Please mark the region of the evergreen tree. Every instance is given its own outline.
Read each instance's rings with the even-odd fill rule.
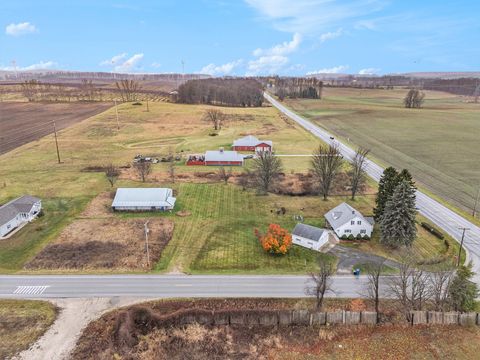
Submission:
[[[476,306],[476,298],[478,295],[478,286],[470,279],[474,276],[471,263],[467,266],[462,266],[457,270],[456,274],[451,283],[449,290],[449,297],[451,305],[455,311],[459,311],[466,312],[474,310]]]
[[[410,173],[407,169],[403,169],[398,175],[397,180],[399,184],[402,180],[406,180],[409,183],[412,188],[416,189],[416,186],[411,174]]]
[[[381,242],[386,245],[396,247],[404,245],[410,247],[416,236],[416,229],[415,218],[416,214],[415,201],[415,189],[411,187],[407,180],[403,180],[395,189],[391,198],[387,202],[383,214],[380,219],[381,237]]]
[[[396,186],[398,183],[398,173],[396,169],[392,167],[387,167],[384,171],[380,180],[376,200],[376,206],[374,210],[374,214],[376,219],[377,220],[381,219],[385,206],[390,197],[392,196]]]

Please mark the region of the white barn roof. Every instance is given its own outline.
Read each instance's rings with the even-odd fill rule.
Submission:
[[[236,151],[207,151],[205,154],[205,160],[206,162],[211,161],[227,161],[242,162],[244,158],[243,155],[240,154]]]
[[[373,219],[369,219],[365,218],[362,214],[351,206],[346,203],[342,203],[336,207],[325,214],[326,219],[334,229],[335,229],[345,224],[350,222],[354,218],[358,217],[369,223],[373,225],[372,223]]]
[[[168,188],[118,188],[111,207],[173,207],[175,203],[176,199],[173,195],[172,189]]]
[[[272,141],[266,140],[265,141],[261,140],[260,140],[254,136],[250,135],[241,138],[234,141],[233,146],[256,146],[261,143],[265,143],[271,146],[272,146]]]

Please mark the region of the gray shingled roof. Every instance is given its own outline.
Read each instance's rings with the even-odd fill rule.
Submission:
[[[268,140],[260,140],[254,136],[250,135],[241,138],[234,141],[233,146],[256,146],[261,143],[265,143],[271,146],[273,145],[272,141]]]
[[[174,206],[176,199],[173,195],[172,189],[168,188],[118,188],[111,207],[154,207],[167,207]]]
[[[0,226],[10,221],[16,217],[20,213],[28,213],[32,208],[34,204],[40,201],[40,199],[29,195],[25,195],[15,199],[7,203],[0,207]]]
[[[292,232],[292,235],[294,235],[309,239],[315,241],[319,241],[325,229],[320,228],[300,223],[297,223],[295,227]]]
[[[361,213],[346,203],[342,203],[336,207],[325,214],[325,217],[329,224],[335,229],[349,222],[354,218],[358,217],[370,223],[372,223],[364,217]]]

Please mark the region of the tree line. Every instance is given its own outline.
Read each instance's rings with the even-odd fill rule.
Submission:
[[[314,77],[281,77],[277,76],[267,78],[263,77],[259,78],[259,81],[272,92],[281,100],[288,98],[297,98],[320,99],[322,98],[323,82]]]
[[[178,93],[177,102],[191,104],[204,104],[230,106],[251,107],[257,107],[262,106],[263,100],[263,92],[261,84],[254,79],[244,78],[213,78],[209,79],[190,80],[179,86]]]

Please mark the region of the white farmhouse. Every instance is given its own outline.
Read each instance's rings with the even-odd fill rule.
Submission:
[[[292,236],[292,243],[298,245],[311,249],[318,251],[320,250],[320,248],[327,244],[329,240],[329,232],[328,230],[300,223],[298,223],[293,230],[291,234]]]
[[[173,195],[172,189],[168,188],[118,188],[112,204],[112,209],[115,211],[167,211],[173,209],[176,201],[176,199]]]
[[[342,203],[325,214],[325,218],[327,222],[339,238],[352,236],[356,237],[360,235],[363,237],[367,236],[370,238],[373,230],[374,220],[370,217],[365,217],[358,211],[346,203]]]
[[[0,207],[0,238],[5,237],[6,235],[30,222],[37,217],[41,210],[42,205],[40,199],[29,195],[25,195],[7,203]]]

